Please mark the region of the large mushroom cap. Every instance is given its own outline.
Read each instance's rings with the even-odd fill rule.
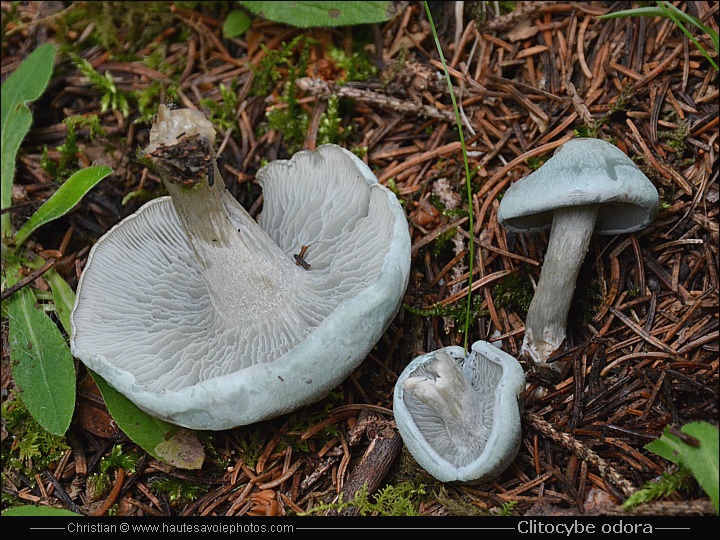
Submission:
[[[659,208],[659,202],[657,190],[648,179],[622,151],[613,145],[600,139],[582,138],[571,140],[563,145],[545,164],[530,175],[510,186],[503,196],[498,212],[498,219],[505,227],[516,232],[532,231],[548,228],[552,223],[554,209],[595,204],[600,205],[595,226],[595,234],[608,235],[637,231],[644,228],[654,220]]]
[[[419,356],[408,365],[397,380],[394,391],[394,411],[397,427],[408,450],[423,469],[441,482],[480,483],[497,477],[510,465],[519,450],[521,439],[520,397],[525,385],[525,378],[522,368],[515,358],[486,342],[477,341],[467,355],[462,347],[452,346]]]
[[[282,283],[284,302],[265,301],[263,270],[249,283],[241,261],[228,268],[221,284],[213,284],[220,290],[246,286],[253,306],[238,305],[229,318],[214,306],[203,276],[203,270],[179,221],[173,201],[168,197],[155,199],[114,227],[94,245],[78,287],[72,318],[72,353],[147,413],[191,429],[221,430],[248,424],[290,412],[324,397],[360,364],[395,316],[407,285],[410,263],[410,239],[404,212],[396,198],[355,155],[335,145],[326,145],[313,152],[300,152],[289,161],[275,161],[257,173],[264,190],[264,208],[258,222],[265,229],[256,242],[275,242],[279,259],[272,264],[286,264],[291,283]],[[237,230],[246,226],[241,205],[225,190],[222,201],[228,219]],[[294,263],[304,246],[307,269]]]

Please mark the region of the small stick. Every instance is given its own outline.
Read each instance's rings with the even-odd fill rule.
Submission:
[[[124,481],[125,477],[125,470],[122,468],[118,468],[116,478],[115,484],[112,490],[100,509],[92,514],[94,516],[103,516],[112,506],[116,501],[118,497],[123,486]]]
[[[602,477],[621,489],[625,496],[628,496],[635,491],[634,487],[624,478],[609,464],[596,453],[592,450],[577,440],[569,434],[557,431],[552,425],[535,414],[527,413],[525,416],[530,426],[551,439],[557,442],[583,459],[586,460],[596,467]]]
[[[342,491],[343,501],[352,501],[359,490],[366,486],[367,493],[374,493],[378,486],[400,454],[402,447],[402,440],[398,432],[388,427],[387,432],[379,433],[372,439],[361,460],[344,486]],[[354,516],[359,514],[359,508],[352,506],[339,512],[332,510],[326,515]]]
[[[310,245],[303,245],[299,254],[294,254],[293,256],[297,265],[300,266],[306,270],[309,270],[311,267],[311,265],[305,261],[304,256],[306,252]]]
[[[57,259],[52,258],[36,270],[35,270],[17,282],[0,293],[0,300],[4,301],[7,298],[42,275],[52,267],[55,263]]]

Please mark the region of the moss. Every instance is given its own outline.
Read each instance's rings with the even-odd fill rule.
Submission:
[[[603,295],[598,281],[594,281],[587,287],[577,289],[578,297],[578,303],[581,310],[580,314],[584,323],[589,323],[598,311],[603,301]],[[586,265],[589,261],[585,261]]]
[[[692,485],[692,473],[688,470],[684,468],[680,468],[672,474],[662,473],[660,478],[652,482],[647,482],[643,487],[636,491],[624,502],[623,507],[627,512],[642,504],[655,500],[665,498],[680,490],[688,491]]]
[[[209,99],[204,99],[200,101],[210,112],[210,121],[221,130],[226,130],[231,128],[237,124],[236,120],[238,108],[237,85],[237,79],[235,78],[229,87],[222,83],[218,86],[222,98],[220,102]]]
[[[452,227],[438,236],[432,244],[432,250],[433,254],[436,258],[440,256],[443,252],[451,248],[451,242],[457,233],[457,227]]]
[[[316,41],[304,35],[299,35],[288,43],[283,42],[278,49],[270,49],[264,45],[260,46],[264,54],[258,66],[252,66],[254,77],[250,93],[254,95],[265,96],[272,92],[283,77],[283,72],[293,69],[296,73],[302,73],[306,70],[309,57],[309,50],[308,46],[313,45]]]
[[[101,126],[99,116],[92,114],[85,116],[74,116],[64,119],[63,122],[67,127],[67,135],[64,143],[56,148],[59,153],[59,158],[57,163],[50,158],[46,146],[43,150],[40,163],[42,168],[57,182],[61,184],[75,172],[80,168],[78,162],[78,157],[80,150],[77,144],[78,130],[84,128],[89,130],[89,139],[91,140],[104,134],[104,130]]]
[[[534,294],[533,286],[528,274],[529,269],[523,268],[520,272],[508,275],[496,284],[494,290],[494,300],[496,305],[514,308],[524,312],[528,310]]]
[[[100,107],[102,112],[106,112],[107,110],[118,111],[126,118],[129,114],[130,108],[129,93],[117,87],[110,72],[107,72],[103,75],[97,72],[89,61],[76,55],[72,55],[73,62],[78,68],[84,76],[88,78],[95,89],[101,92]]]
[[[436,494],[436,498],[450,516],[485,516],[490,515],[488,511],[482,509],[466,501],[458,493],[450,494],[444,486]]]
[[[387,485],[380,489],[371,498],[368,493],[366,485],[358,491],[352,501],[344,502],[341,494],[337,503],[321,504],[311,509],[307,514],[314,514],[323,513],[331,510],[340,511],[350,508],[358,508],[360,516],[419,516],[418,506],[419,507],[418,497],[425,494],[425,486],[406,482],[394,485]]]
[[[277,50],[266,49],[266,56],[259,70],[256,70],[256,82],[266,94],[275,86],[267,86],[270,80],[273,84],[281,79],[283,70],[288,72],[288,79],[283,85],[283,90],[278,102],[284,103],[285,107],[273,107],[267,114],[268,122],[270,128],[282,134],[289,154],[293,154],[301,148],[306,136],[310,120],[310,115],[298,102],[298,88],[294,82],[306,72],[310,56],[310,49],[308,45],[315,41],[300,34],[288,44]],[[294,51],[299,47],[298,58],[293,61]]]
[[[87,481],[88,487],[94,494],[95,497],[101,497],[112,485],[113,480],[110,474],[110,470],[122,468],[128,476],[135,472],[140,455],[134,452],[126,452],[121,445],[115,445],[107,455],[103,456],[99,463],[98,472],[89,476]]]
[[[344,75],[337,81],[341,84],[350,81],[365,81],[377,74],[377,68],[364,51],[360,51],[354,52],[349,55],[345,53],[342,49],[330,46],[327,54],[336,64]]]
[[[549,157],[544,159],[537,157],[532,157],[525,160],[526,165],[532,172],[538,169],[546,162]]]
[[[678,156],[682,156],[685,152],[686,148],[687,140],[690,134],[689,126],[686,120],[678,118],[673,119],[677,126],[674,130],[668,131],[658,131],[658,138],[665,141],[675,151]]]
[[[458,331],[463,332],[466,319],[467,309],[467,305],[457,306],[436,304],[430,308],[425,309],[415,308],[407,304],[403,304],[403,308],[413,314],[428,318],[441,317],[452,317],[455,322],[458,326]],[[475,319],[489,315],[489,311],[482,308],[483,298],[479,295],[473,295],[471,300],[472,304],[470,315],[471,319]]]
[[[394,177],[392,177],[387,179],[385,186],[395,195],[402,206],[406,205],[405,199],[401,198],[399,190],[398,190],[396,181]]]
[[[180,503],[189,503],[196,500],[208,491],[208,486],[172,477],[152,479],[149,485],[152,491],[157,494],[162,494],[166,496],[172,505]]]
[[[328,100],[328,105],[326,110],[322,115],[318,129],[317,140],[317,145],[328,144],[337,144],[347,138],[353,130],[350,128],[344,129],[342,125],[342,119],[338,113],[339,107],[339,98],[333,94]]]
[[[72,3],[69,8],[59,13],[56,20],[58,28],[55,36],[65,48],[73,48],[74,44],[69,36],[76,36],[86,30],[89,21],[94,22],[94,28],[83,44],[84,47],[98,45],[118,59],[137,60],[135,53],[141,51],[170,28],[177,28],[178,18],[170,11],[171,3],[146,1],[134,2],[122,2],[118,1],[100,2],[81,1]]]
[[[591,126],[582,126],[575,129],[578,136],[594,138],[600,138],[600,131],[603,125],[607,123],[615,116],[623,116],[628,109],[630,102],[635,95],[635,91],[630,85],[626,85],[620,91],[614,100],[610,102],[607,112],[595,120]]]
[[[239,456],[245,464],[252,469],[254,469],[262,453],[264,437],[260,428],[247,431],[239,432],[235,441],[235,445],[239,450]]]
[[[65,437],[54,435],[45,430],[32,416],[27,410],[21,398],[13,393],[2,405],[2,417],[9,436],[3,439],[2,446],[2,460],[3,472],[12,469],[18,471],[33,482],[35,475],[51,467],[52,464],[60,460],[69,448]]]

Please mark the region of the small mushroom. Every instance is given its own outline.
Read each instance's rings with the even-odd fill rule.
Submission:
[[[538,283],[527,316],[522,351],[539,364],[544,364],[559,348],[566,338],[567,319],[579,271],[585,257],[592,234],[613,235],[643,229],[653,221],[659,209],[659,197],[656,189],[650,181],[620,149],[600,139],[582,138],[571,140],[558,149],[550,159],[532,174],[510,186],[502,198],[498,212],[498,221],[508,229],[515,232],[535,231],[551,227],[547,251]],[[563,368],[564,361],[548,364],[559,372]]]
[[[200,111],[160,107],[146,152],[154,161],[171,196],[155,199],[112,228],[92,249],[79,284],[72,319],[71,347],[73,354],[143,410],[159,418],[191,429],[222,430],[275,417],[319,400],[349,376],[377,342],[397,312],[408,281],[410,264],[410,239],[405,213],[393,193],[380,184],[367,166],[351,152],[334,145],[321,146],[314,152],[300,152],[291,159],[272,162],[256,174],[264,193],[264,207],[256,222],[226,190],[212,148],[216,131]]]
[[[450,346],[416,357],[402,372],[394,387],[394,410],[396,425],[408,450],[423,469],[442,482],[481,483],[496,478],[511,464],[518,452],[521,440],[520,397],[525,387],[525,378],[522,368],[515,358],[487,342],[479,341],[472,345],[470,353],[466,354],[462,347]]]

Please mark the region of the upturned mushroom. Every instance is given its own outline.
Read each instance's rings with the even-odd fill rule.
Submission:
[[[369,168],[351,152],[334,145],[321,146],[315,152],[301,151],[290,160],[273,161],[256,174],[265,198],[257,223],[227,190],[218,169],[213,149],[215,130],[201,112],[187,109],[171,110],[161,104],[145,153],[154,161],[171,196],[155,199],[112,228],[92,249],[77,289],[70,343],[73,354],[143,410],[159,418],[191,429],[220,430],[273,418],[319,400],[343,381],[364,359],[398,311],[408,280],[410,264],[410,237],[404,212],[393,193],[379,183]]]
[[[487,342],[479,341],[472,345],[470,353],[466,354],[462,347],[450,346],[416,357],[403,371],[395,384],[393,405],[396,424],[407,449],[423,469],[440,481],[476,484],[491,480],[503,473],[516,457],[521,441],[521,396],[525,386],[525,377],[519,362],[513,357]]]
[[[515,232],[537,231],[551,227],[547,249],[540,277],[527,314],[522,350],[537,363],[549,365],[559,372],[565,362],[546,363],[548,359],[557,352],[566,338],[567,319],[579,271],[587,252],[592,234],[613,235],[641,230],[653,221],[659,209],[659,197],[656,189],[650,181],[620,149],[600,139],[583,138],[571,140],[558,149],[550,159],[532,174],[510,186],[502,198],[498,212],[498,221],[508,229]]]

